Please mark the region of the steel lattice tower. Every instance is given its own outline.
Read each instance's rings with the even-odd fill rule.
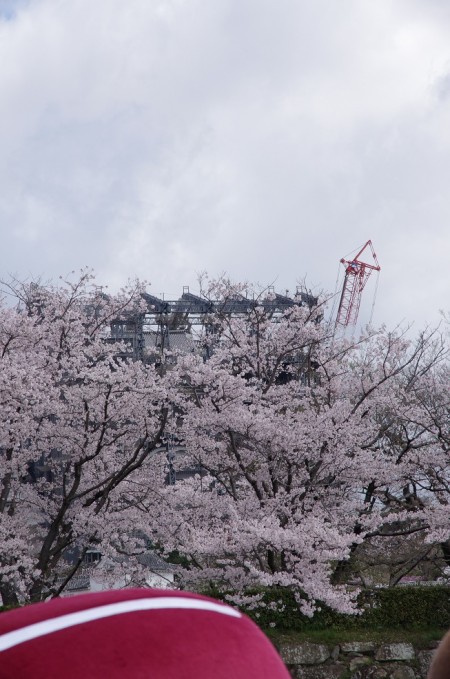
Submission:
[[[340,259],[341,263],[345,266],[345,276],[341,295],[336,320],[336,328],[341,327],[345,328],[350,325],[355,325],[357,320],[361,300],[362,292],[369,278],[373,271],[380,271],[380,267],[371,241],[369,239],[352,260]],[[370,248],[374,262],[374,265],[363,261],[359,258],[366,248]]]

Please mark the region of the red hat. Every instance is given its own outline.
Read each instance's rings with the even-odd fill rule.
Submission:
[[[270,642],[250,619],[236,610],[215,600],[185,592],[162,590],[131,589],[87,594],[28,606],[0,614],[0,679],[259,679],[289,679],[289,674]]]

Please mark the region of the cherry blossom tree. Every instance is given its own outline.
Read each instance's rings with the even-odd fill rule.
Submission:
[[[112,296],[107,296],[93,286],[92,276],[84,271],[79,279],[56,287],[10,282],[5,289],[10,294],[8,304],[2,303],[0,331],[0,392],[1,398],[0,459],[0,591],[5,604],[22,599],[38,600],[59,594],[78,571],[89,547],[111,556],[111,563],[120,563],[120,554],[132,551],[133,529],[137,529],[135,508],[129,498],[140,469],[150,460],[160,445],[168,414],[168,394],[165,381],[152,366],[127,358],[127,346],[110,343],[107,330],[111,321],[141,313],[141,285],[133,285]]]
[[[104,295],[88,272],[76,281],[54,286],[10,282],[6,289],[16,302],[3,301],[0,328],[0,392],[2,405],[0,435],[0,592],[5,603],[26,599],[39,600],[62,593],[80,569],[89,548],[104,554],[103,567],[114,579],[123,567],[139,583],[143,575],[138,563],[148,536],[162,553],[177,552],[186,567],[181,573],[180,586],[198,587],[213,582],[225,590],[243,594],[251,587],[279,585],[293,588],[305,613],[312,611],[317,600],[343,611],[353,610],[346,583],[361,554],[395,549],[399,539],[412,540],[417,533],[423,553],[449,543],[449,475],[448,358],[446,340],[436,332],[424,332],[414,341],[398,329],[365,332],[356,342],[337,338],[323,316],[324,303],[303,292],[291,303],[220,280],[202,291],[216,301],[196,339],[197,352],[158,358],[158,366],[138,359],[125,343],[113,343],[108,330],[112,322],[141,320],[145,309],[141,284],[131,285],[116,295]],[[164,441],[177,440],[185,451],[174,459],[178,481],[166,486]],[[397,574],[410,572],[421,553],[415,545]]]
[[[203,356],[179,357],[179,368],[184,376],[185,410],[182,429],[187,453],[181,463],[200,473],[165,490],[165,501],[172,511],[165,510],[165,516],[177,516],[169,523],[161,523],[165,545],[186,554],[189,564],[184,575],[187,585],[217,582],[225,590],[239,592],[256,585],[286,585],[298,592],[303,610],[310,613],[317,599],[343,611],[352,609],[351,600],[338,575],[341,568],[362,542],[383,534],[392,536],[394,524],[407,534],[416,529],[410,518],[413,505],[406,502],[405,487],[420,476],[420,458],[423,472],[424,458],[438,449],[440,432],[423,420],[428,380],[434,380],[445,350],[433,333],[425,333],[415,342],[408,341],[402,332],[381,331],[364,334],[356,343],[337,339],[322,318],[322,305],[296,304],[282,311],[263,303],[252,305],[242,314],[221,313],[219,305],[201,338]],[[232,288],[221,286],[225,310],[228,299],[242,297],[242,288]],[[423,513],[415,519],[424,529],[427,519]],[[393,496],[399,500],[398,507],[391,504]]]
[[[375,474],[365,490],[365,504],[370,507],[382,504],[384,521],[380,528],[366,534],[364,547],[352,551],[359,552],[355,563],[347,563],[343,570],[348,572],[350,567],[359,574],[364,584],[365,580],[363,573],[368,564],[362,555],[373,554],[369,559],[373,565],[386,566],[388,573],[388,583],[392,586],[411,573],[436,573],[444,563],[446,545],[449,535],[448,500],[446,496],[445,481],[448,477],[449,435],[449,385],[448,340],[443,332],[436,330],[421,332],[415,341],[407,341],[404,333],[379,333],[372,343],[373,349],[368,345],[353,364],[356,373],[360,375],[364,395],[376,388],[384,379],[389,387],[385,397],[379,404],[375,416],[379,429],[375,443],[383,454],[382,473]],[[377,370],[367,369],[368,364],[377,365]],[[379,356],[378,361],[371,358],[373,351]]]
[[[422,347],[423,341],[418,343],[423,352],[409,368],[403,378],[401,400],[395,418],[391,415],[390,420],[395,423],[386,444],[395,456],[395,463],[403,469],[404,484],[397,492],[387,489],[385,493],[385,503],[395,512],[407,510],[412,531],[423,541],[423,554],[432,553],[435,546],[439,546],[440,563],[449,567],[450,521],[450,484],[450,372],[448,358],[448,338],[434,336],[433,341]],[[409,408],[404,407],[405,401],[409,404]]]

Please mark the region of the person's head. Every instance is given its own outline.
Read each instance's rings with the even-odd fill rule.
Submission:
[[[450,679],[450,632],[448,632],[442,640],[433,658],[427,677],[427,679]]]
[[[246,616],[218,601],[194,594],[167,590],[134,589],[87,594],[28,606],[0,614],[0,679],[146,679],[288,679],[289,675],[273,646],[255,624]]]

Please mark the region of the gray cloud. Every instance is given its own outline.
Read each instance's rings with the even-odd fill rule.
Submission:
[[[397,2],[279,0],[189,0],[95,0],[33,0],[23,3],[0,2],[0,147],[0,221],[2,236],[1,270],[55,276],[86,264],[95,267],[103,281],[114,286],[135,275],[151,280],[153,293],[179,294],[184,283],[195,287],[196,272],[207,269],[212,275],[225,270],[235,277],[292,289],[305,274],[311,284],[333,291],[339,258],[372,237],[382,266],[375,319],[391,324],[402,319],[435,322],[438,308],[448,306],[449,211],[446,192],[450,177],[448,80],[450,71],[450,17],[445,3]],[[368,314],[372,292],[368,291],[363,313]]]

